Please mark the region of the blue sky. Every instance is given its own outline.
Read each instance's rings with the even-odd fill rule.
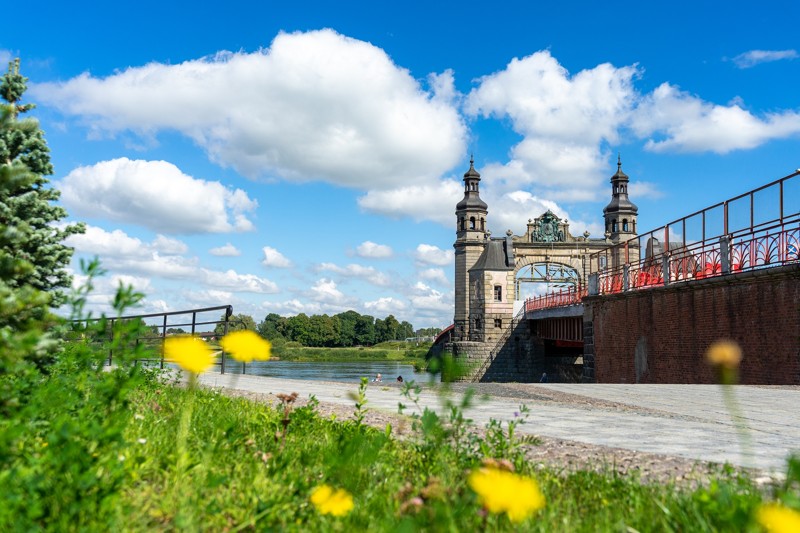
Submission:
[[[800,164],[800,43],[796,25],[800,12],[797,2],[730,3],[706,2],[395,2],[214,2],[42,2],[0,32],[0,61],[20,56],[32,100],[52,151],[56,183],[72,219],[86,221],[88,233],[70,240],[78,258],[98,255],[110,273],[91,300],[95,310],[106,310],[109,296],[120,279],[146,292],[143,313],[228,304],[260,321],[267,314],[336,313],[350,309],[382,318],[391,313],[419,328],[452,323],[454,207],[463,194],[460,180],[474,154],[492,233],[523,232],[526,221],[550,209],[570,220],[572,233],[600,235],[618,151],[631,181],[631,198],[639,207],[639,229],[650,229],[793,172]]]

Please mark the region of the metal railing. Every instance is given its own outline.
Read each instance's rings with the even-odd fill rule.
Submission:
[[[538,296],[526,299],[524,307],[526,313],[538,310],[580,304],[583,298],[587,293],[586,288],[569,286],[566,290],[562,289],[556,292],[551,292]]]
[[[702,210],[632,239],[591,255],[590,294],[605,294],[642,289],[792,263],[800,260],[800,170],[792,174],[753,190]]]
[[[106,317],[83,319],[72,321],[86,327],[94,323],[98,323],[103,321],[107,324],[102,335],[95,340],[105,342],[113,340],[114,333],[122,323],[134,321],[140,321],[149,329],[148,333],[131,339],[133,347],[143,344],[156,348],[160,353],[160,358],[141,360],[135,362],[157,362],[162,370],[169,361],[165,357],[163,346],[163,340],[171,334],[167,330],[182,330],[189,327],[187,334],[196,335],[207,340],[214,340],[218,334],[214,331],[219,324],[223,325],[223,335],[227,334],[233,310],[231,305],[218,306],[178,311],[133,315],[118,317]],[[219,362],[221,373],[225,372],[226,356],[222,349]],[[106,361],[106,365],[112,365],[114,356],[113,347],[109,347],[108,357]],[[221,318],[209,318],[211,313],[225,311]],[[199,328],[208,329],[208,325],[212,331],[199,331]],[[122,351],[132,346],[121,346]],[[146,324],[156,318],[155,324]]]

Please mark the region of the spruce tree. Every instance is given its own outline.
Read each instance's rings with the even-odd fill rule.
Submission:
[[[8,71],[0,80],[0,96],[5,102],[0,104],[0,165],[2,165],[0,193],[0,260],[4,284],[13,289],[25,286],[50,294],[50,306],[56,307],[64,302],[64,290],[70,286],[71,278],[65,268],[70,262],[73,250],[62,243],[67,236],[85,231],[83,224],[55,225],[68,215],[63,208],[53,203],[61,196],[59,191],[49,186],[47,176],[53,174],[47,143],[36,119],[20,117],[34,108],[33,104],[19,103],[27,87],[27,79],[19,73],[20,63],[18,58],[9,63]]]

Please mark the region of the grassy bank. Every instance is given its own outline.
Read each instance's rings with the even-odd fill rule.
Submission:
[[[413,439],[396,441],[389,426],[381,431],[359,424],[359,415],[369,403],[366,386],[354,401],[355,421],[343,422],[318,417],[313,404],[297,409],[290,395],[274,407],[225,396],[213,390],[173,386],[150,372],[124,365],[114,372],[98,372],[77,360],[63,359],[37,388],[30,390],[24,416],[2,421],[0,525],[4,531],[54,530],[321,531],[727,531],[759,530],[754,517],[765,496],[746,478],[723,472],[709,487],[690,491],[667,485],[642,485],[636,478],[587,472],[565,473],[547,469],[539,470],[523,459],[513,428],[490,425],[482,436],[468,432],[461,405],[452,405],[444,420],[428,410],[417,414]],[[469,479],[487,464],[515,477],[507,483],[529,482],[538,485],[545,500],[542,509],[528,509],[522,518],[492,507]],[[520,492],[504,486],[504,477],[491,488],[511,502],[525,500]],[[321,505],[311,497],[323,485],[341,493]],[[414,388],[408,388],[409,405],[413,405]],[[797,499],[797,486],[785,493]]]
[[[387,342],[369,347],[335,348],[325,348],[307,347],[291,342],[278,341],[273,343],[272,354],[282,360],[311,362],[316,361],[400,361],[424,366],[425,356],[430,345],[416,345],[412,343],[398,342]]]

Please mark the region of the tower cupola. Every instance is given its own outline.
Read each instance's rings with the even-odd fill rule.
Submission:
[[[629,178],[621,169],[621,159],[618,153],[618,171],[611,177],[612,191],[612,199],[603,211],[607,236],[613,242],[625,241],[636,235],[636,220],[638,212],[637,206],[630,201],[628,195],[628,188]]]
[[[457,236],[460,238],[482,238],[486,231],[486,217],[488,213],[488,206],[480,197],[479,189],[480,175],[474,168],[474,158],[471,156],[469,170],[465,173],[463,178],[464,186],[464,198],[456,205],[457,227]],[[480,237],[477,233],[481,233]]]

